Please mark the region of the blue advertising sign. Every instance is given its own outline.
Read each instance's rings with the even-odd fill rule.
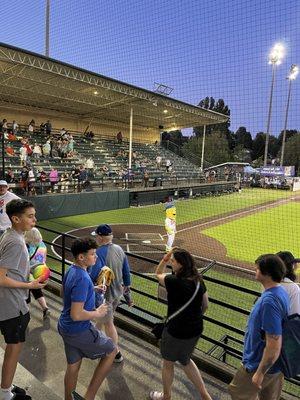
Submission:
[[[290,177],[295,176],[295,167],[293,166],[284,166],[284,167],[269,165],[270,166],[265,166],[260,168],[260,174],[264,176],[281,176]]]

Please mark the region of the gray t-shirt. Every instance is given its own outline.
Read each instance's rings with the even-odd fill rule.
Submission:
[[[114,244],[110,244],[108,248],[106,260],[106,265],[112,269],[114,273],[115,277],[111,284],[107,289],[105,297],[108,302],[111,302],[121,297],[123,293],[123,277],[122,273],[124,260],[126,256],[123,250],[120,246]]]
[[[27,282],[28,280],[30,268],[29,257],[23,234],[18,233],[14,229],[10,228],[4,233],[0,239],[0,268],[4,268],[7,269],[7,276],[12,279],[22,282]],[[0,321],[2,321],[18,317],[20,313],[25,314],[29,311],[26,301],[28,297],[28,289],[0,287]]]

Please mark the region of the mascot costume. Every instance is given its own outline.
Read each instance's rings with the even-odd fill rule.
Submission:
[[[170,201],[165,204],[166,219],[165,217],[165,228],[167,233],[167,237],[166,252],[169,252],[172,248],[175,237],[176,231],[176,209],[174,201]]]

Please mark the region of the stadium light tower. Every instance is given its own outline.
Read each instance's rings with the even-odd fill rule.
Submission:
[[[269,62],[272,66],[272,78],[270,96],[269,104],[268,119],[267,123],[266,140],[265,144],[264,161],[264,166],[268,165],[267,164],[268,149],[270,130],[270,125],[272,109],[273,92],[275,80],[275,76],[276,66],[280,65],[284,56],[285,52],[285,50],[284,46],[280,43],[276,43],[272,49],[269,55]]]
[[[49,53],[50,29],[50,0],[46,0],[46,18],[45,35],[45,56],[48,57],[49,57]]]
[[[288,116],[289,108],[291,93],[291,85],[293,80],[295,80],[299,72],[299,68],[297,65],[293,64],[290,68],[290,70],[289,74],[287,78],[289,81],[289,85],[287,103],[286,107],[285,120],[282,143],[280,166],[283,166],[284,156],[285,147],[286,133]]]

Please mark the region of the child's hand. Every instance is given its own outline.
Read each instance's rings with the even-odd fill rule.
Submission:
[[[96,309],[97,315],[98,313],[97,317],[100,318],[104,317],[107,313],[108,309],[108,305],[106,304],[102,304]]]
[[[46,286],[47,282],[42,282],[40,281],[44,278],[41,277],[39,278],[34,280],[28,283],[28,288],[31,289],[42,289]]]
[[[102,291],[100,292],[105,293],[107,289],[107,286],[102,284],[94,286],[94,290],[97,291]]]

